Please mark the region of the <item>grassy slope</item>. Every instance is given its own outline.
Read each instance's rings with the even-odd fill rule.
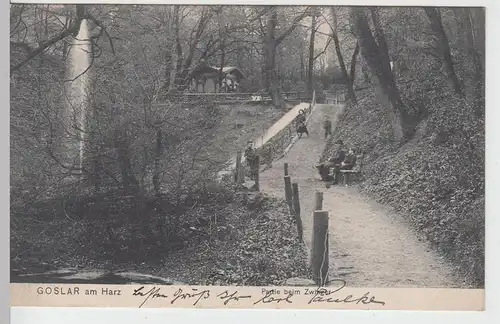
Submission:
[[[245,148],[248,140],[254,140],[260,136],[287,112],[284,110],[279,110],[270,105],[242,104],[234,104],[230,105],[221,105],[221,121],[215,135],[214,141],[225,143],[230,143],[229,149],[233,150]],[[230,157],[234,155],[234,152],[228,152]]]
[[[474,286],[484,286],[484,164],[474,165],[466,156],[466,150],[461,146],[465,141],[461,134],[450,135],[447,140],[438,141],[426,122],[420,124],[416,137],[398,149],[391,142],[391,127],[386,121],[383,109],[373,92],[367,91],[359,92],[359,105],[347,107],[339,120],[336,131],[324,153],[322,159],[330,153],[331,143],[337,139],[342,139],[346,145],[365,150],[364,181],[361,185],[362,190],[383,203],[390,205],[403,216],[408,218],[418,232],[423,234],[438,250],[462,270],[464,280]],[[460,109],[457,105],[452,109]]]

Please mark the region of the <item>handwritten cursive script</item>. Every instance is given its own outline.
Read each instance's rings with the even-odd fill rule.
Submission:
[[[145,297],[145,298],[138,308],[141,308],[151,297],[152,299],[157,298],[168,298],[168,296],[166,295],[161,294],[160,291],[161,288],[154,287],[147,291],[144,291],[144,285],[139,288],[134,290],[133,296],[141,296]]]
[[[241,299],[251,298],[253,296],[246,295],[240,296],[238,295],[238,291],[234,291],[234,292],[230,294],[227,290],[222,293],[217,295],[217,297],[224,301],[224,305],[227,305],[231,300],[238,301]]]
[[[171,302],[171,304],[173,304],[179,299],[183,300],[196,298],[195,302],[194,300],[193,306],[195,306],[201,299],[205,299],[210,298],[210,292],[211,291],[207,290],[198,291],[198,289],[192,287],[192,291],[188,293],[183,291],[180,287],[174,294],[174,298]]]
[[[324,286],[320,286],[314,293],[313,297],[309,300],[308,304],[319,303],[323,302],[330,303],[351,303],[360,304],[358,303],[369,304],[374,303],[378,304],[385,305],[385,302],[376,300],[374,295],[369,298],[370,292],[366,292],[363,296],[356,298],[351,295],[347,295],[346,297],[342,298],[332,296],[342,290],[346,285],[346,281],[339,279],[334,279],[324,284],[340,283],[340,287],[333,290],[327,290]]]
[[[341,279],[335,279],[325,283],[314,290],[306,289],[305,295],[312,295],[307,304],[328,303],[335,303],[374,304],[385,305],[385,301],[377,300],[369,291],[360,296],[356,297],[352,295],[343,296],[342,291],[346,286],[346,282]],[[172,296],[168,296],[162,293],[160,287],[155,287],[148,289],[143,286],[133,291],[133,296],[137,296],[143,298],[139,308],[145,305],[149,300],[157,298],[169,299],[171,305],[180,300],[186,300],[191,301],[193,306],[197,305],[201,300],[208,299],[212,297],[211,291],[206,289],[191,288],[186,291],[179,287]],[[263,289],[265,292],[264,296],[253,302],[253,305],[262,304],[278,304],[282,303],[289,304],[293,303],[293,297],[300,294],[289,293],[282,297],[277,297],[274,289],[267,290]],[[241,295],[238,290],[230,290],[228,289],[215,296],[218,300],[222,300],[224,305],[228,305],[231,302],[238,302],[243,299],[253,299],[252,295]]]
[[[292,301],[291,299],[293,295],[291,294],[289,294],[285,297],[280,298],[272,297],[273,292],[271,290],[267,292],[266,293],[261,299],[260,299],[253,303],[255,305],[261,303],[266,304],[271,303],[275,303],[277,304],[281,302],[292,303]]]

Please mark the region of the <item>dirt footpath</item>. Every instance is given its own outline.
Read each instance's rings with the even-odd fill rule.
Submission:
[[[350,287],[460,287],[463,283],[454,278],[452,267],[430,249],[427,243],[420,240],[401,216],[396,215],[389,209],[361,195],[355,187],[333,186],[328,190],[320,180],[314,165],[318,163],[325,144],[322,124],[325,114],[332,117],[332,123],[335,128],[336,119],[342,108],[338,105],[322,105],[318,104],[314,110],[308,125],[310,136],[305,135],[296,142],[284,158],[274,163],[272,168],[260,173],[260,185],[263,192],[284,198],[283,163],[288,162],[292,182],[298,182],[304,233],[304,240],[309,249],[311,245],[314,201],[315,191],[324,191],[323,209],[329,211],[330,272],[328,277],[344,279]]]

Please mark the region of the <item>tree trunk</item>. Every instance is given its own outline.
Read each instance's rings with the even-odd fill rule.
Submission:
[[[160,164],[162,153],[162,131],[159,127],[156,131],[156,145],[155,149],[154,168],[152,180],[155,193],[158,195],[162,194],[161,193],[161,169]]]
[[[340,66],[343,77],[347,83],[347,95],[355,104],[357,101],[354,90],[354,79],[356,63],[357,56],[359,52],[359,45],[357,41],[351,60],[350,74],[349,75],[343,57],[341,50],[340,43],[338,36],[337,29],[337,20],[336,11],[335,7],[331,7],[331,11],[333,19],[333,25],[332,36],[334,43],[338,61]]]
[[[481,12],[473,12],[474,9],[464,8],[458,8],[454,9],[456,18],[459,25],[463,31],[465,36],[462,40],[466,49],[471,62],[472,70],[471,72],[472,78],[466,78],[467,89],[466,94],[468,101],[474,108],[474,112],[477,117],[482,117],[484,113],[484,42],[481,49],[481,38],[484,40],[484,36],[479,36],[481,33],[481,25],[476,32],[475,24],[474,13],[479,14],[479,25],[482,23],[484,30],[484,18],[481,19]]]
[[[170,60],[171,69],[169,79],[168,91],[169,93],[173,91],[178,83],[177,77],[182,65],[182,49],[180,41],[180,23],[179,12],[180,8],[177,4],[174,8],[174,32],[175,50]]]
[[[316,19],[315,15],[311,15],[311,30],[309,46],[308,72],[307,79],[307,87],[308,95],[311,99],[312,98],[313,90],[313,83],[314,61],[314,53],[315,45],[316,23]]]
[[[267,20],[265,40],[264,49],[265,56],[264,79],[264,89],[268,92],[272,99],[275,107],[279,107],[281,103],[279,91],[279,85],[277,84],[275,67],[276,51],[277,47],[275,30],[277,21],[277,12],[275,7],[270,9],[270,13]]]
[[[193,40],[190,42],[189,47],[185,61],[179,60],[178,69],[178,74],[176,80],[176,85],[182,90],[186,89],[190,80],[190,69],[192,65],[195,56],[195,52],[200,41],[203,35],[203,33],[211,17],[211,15],[205,11],[202,13],[195,31],[194,34]],[[176,41],[178,50],[180,50],[180,42]]]
[[[101,149],[99,143],[98,135],[98,131],[100,128],[100,119],[99,112],[96,105],[95,98],[96,89],[94,88],[91,95],[91,105],[92,109],[91,120],[89,124],[88,132],[89,142],[89,149],[91,165],[90,176],[89,175],[90,184],[94,186],[95,192],[98,193],[101,189],[104,167],[101,158]]]
[[[355,104],[357,103],[357,99],[355,95],[354,86],[355,77],[356,71],[357,57],[359,53],[359,44],[357,41],[351,58],[349,79],[348,86],[348,97],[352,99],[353,103]]]
[[[302,46],[300,46],[300,80],[303,81],[304,79],[305,72],[304,57],[304,51]]]
[[[477,28],[472,29],[472,35],[474,35],[474,43],[475,53],[477,57],[476,74],[476,106],[475,112],[477,117],[484,117],[485,109],[485,8],[469,8],[469,17],[472,27],[477,26]]]
[[[223,24],[222,15],[223,14],[222,9],[219,13],[218,22],[218,34],[220,41],[220,50],[221,54],[220,61],[219,73],[218,84],[218,91],[216,92],[221,92],[221,90],[224,78],[223,69],[226,63],[225,61],[226,59],[226,45],[227,25]]]
[[[122,130],[115,130],[114,146],[116,150],[118,162],[118,166],[120,170],[122,180],[122,184],[125,190],[130,190],[136,192],[139,188],[138,182],[136,178],[133,174],[132,165],[130,159],[129,151],[129,147]]]
[[[437,40],[438,48],[441,53],[443,60],[443,65],[446,76],[451,85],[454,92],[458,95],[463,96],[463,92],[457,75],[456,74],[448,40],[441,20],[441,16],[438,8],[428,7],[423,8],[429,19],[431,28],[434,33]]]
[[[281,107],[282,104],[280,87],[275,68],[276,52],[278,46],[298,25],[301,20],[309,14],[307,10],[294,18],[292,23],[280,36],[276,37],[277,15],[277,10],[276,6],[271,6],[268,15],[264,40],[264,62],[263,81],[264,89],[268,91],[271,96],[275,107]]]
[[[225,48],[225,39],[222,39],[221,44],[221,55],[220,62],[219,75],[218,86],[219,91],[217,92],[221,92],[222,87],[224,78],[223,70],[225,63],[226,65],[225,58],[226,51]]]
[[[264,89],[269,92],[271,85],[271,75],[274,68],[274,62],[276,53],[275,50],[276,47],[275,42],[275,31],[277,15],[275,10],[272,10],[272,14],[268,17],[266,27],[266,33],[264,36],[264,83]]]
[[[63,41],[62,59],[65,60],[66,60],[68,53],[68,43],[67,41]],[[69,18],[68,17],[65,21],[65,29],[67,29],[71,24],[71,19]]]
[[[172,61],[173,57],[171,52],[167,50],[165,53],[165,80],[163,85],[163,89],[166,93],[171,91],[173,82],[172,81],[173,70],[172,67]]]
[[[50,5],[47,5],[46,11],[45,13],[44,30],[45,31],[44,36],[44,40],[48,39],[49,35],[49,27],[48,18],[50,9]]]
[[[378,44],[380,51],[381,55],[385,57],[382,60],[382,62],[388,62],[389,66],[389,70],[390,69],[390,65],[391,59],[390,57],[386,39],[381,25],[380,18],[378,12],[378,8],[374,7],[370,7],[370,12],[372,20],[374,27],[375,34],[375,38]]]
[[[393,131],[396,141],[403,141],[410,138],[413,134],[413,129],[410,117],[406,111],[395,82],[390,68],[390,64],[387,60],[388,56],[383,53],[384,49],[381,49],[375,40],[371,31],[363,8],[357,7],[351,7],[351,17],[355,26],[356,32],[361,53],[365,59],[370,69],[377,79],[380,87],[381,93],[390,105],[392,109],[387,110],[393,127]]]
[[[469,17],[473,26],[478,27],[473,29],[475,34],[474,41],[475,48],[478,53],[480,58],[480,62],[484,72],[485,66],[485,8],[468,8],[469,12]]]

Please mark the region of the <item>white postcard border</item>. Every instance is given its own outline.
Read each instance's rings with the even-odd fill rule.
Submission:
[[[496,125],[499,112],[496,108],[497,78],[500,73],[499,64],[493,64],[493,59],[487,59],[487,88],[486,93],[487,101],[487,158],[487,174],[486,185],[487,191],[486,210],[487,217],[486,238],[486,312],[434,312],[354,311],[339,311],[317,310],[313,311],[291,310],[274,311],[270,310],[201,310],[175,309],[141,309],[60,308],[16,307],[11,308],[11,323],[128,323],[161,323],[179,321],[191,323],[198,322],[236,322],[243,323],[270,322],[303,323],[307,321],[334,321],[347,322],[358,321],[362,323],[369,321],[384,323],[419,323],[430,320],[437,323],[451,322],[456,323],[491,323],[498,322],[498,305],[500,284],[495,274],[500,273],[498,261],[498,249],[500,245],[499,222],[495,212],[499,206],[494,197],[499,197],[499,163],[497,138],[500,130]],[[335,1],[334,4],[421,5],[478,5],[487,5],[487,58],[495,58],[498,44],[496,31],[500,30],[498,25],[499,5],[494,0],[484,1],[422,1]],[[8,175],[9,161],[2,158],[4,193],[2,200],[5,207],[5,215],[8,215]],[[3,149],[8,150],[8,110],[2,109],[4,126],[2,130],[6,133],[3,137]],[[266,1],[217,1],[217,3],[246,4],[270,4]],[[4,73],[5,77],[3,81],[2,96],[7,102],[9,82],[8,74]],[[5,238],[9,236],[9,217],[2,217],[7,226],[1,227],[7,231]],[[303,4],[303,1],[272,1],[281,4]],[[66,1],[55,0],[47,2],[79,3],[96,1]],[[4,47],[3,56],[5,62],[9,61],[8,47]],[[326,4],[326,1],[308,1],[307,4]],[[8,6],[2,11],[5,15],[4,21],[8,21]],[[138,3],[138,1],[106,1],[124,3]],[[150,1],[142,3],[167,3],[168,1]],[[200,1],[182,1],[186,3],[200,4]],[[202,4],[209,4],[207,0]],[[8,251],[8,244],[4,251]],[[8,288],[1,291],[7,292]],[[33,1],[39,3],[45,1]]]

